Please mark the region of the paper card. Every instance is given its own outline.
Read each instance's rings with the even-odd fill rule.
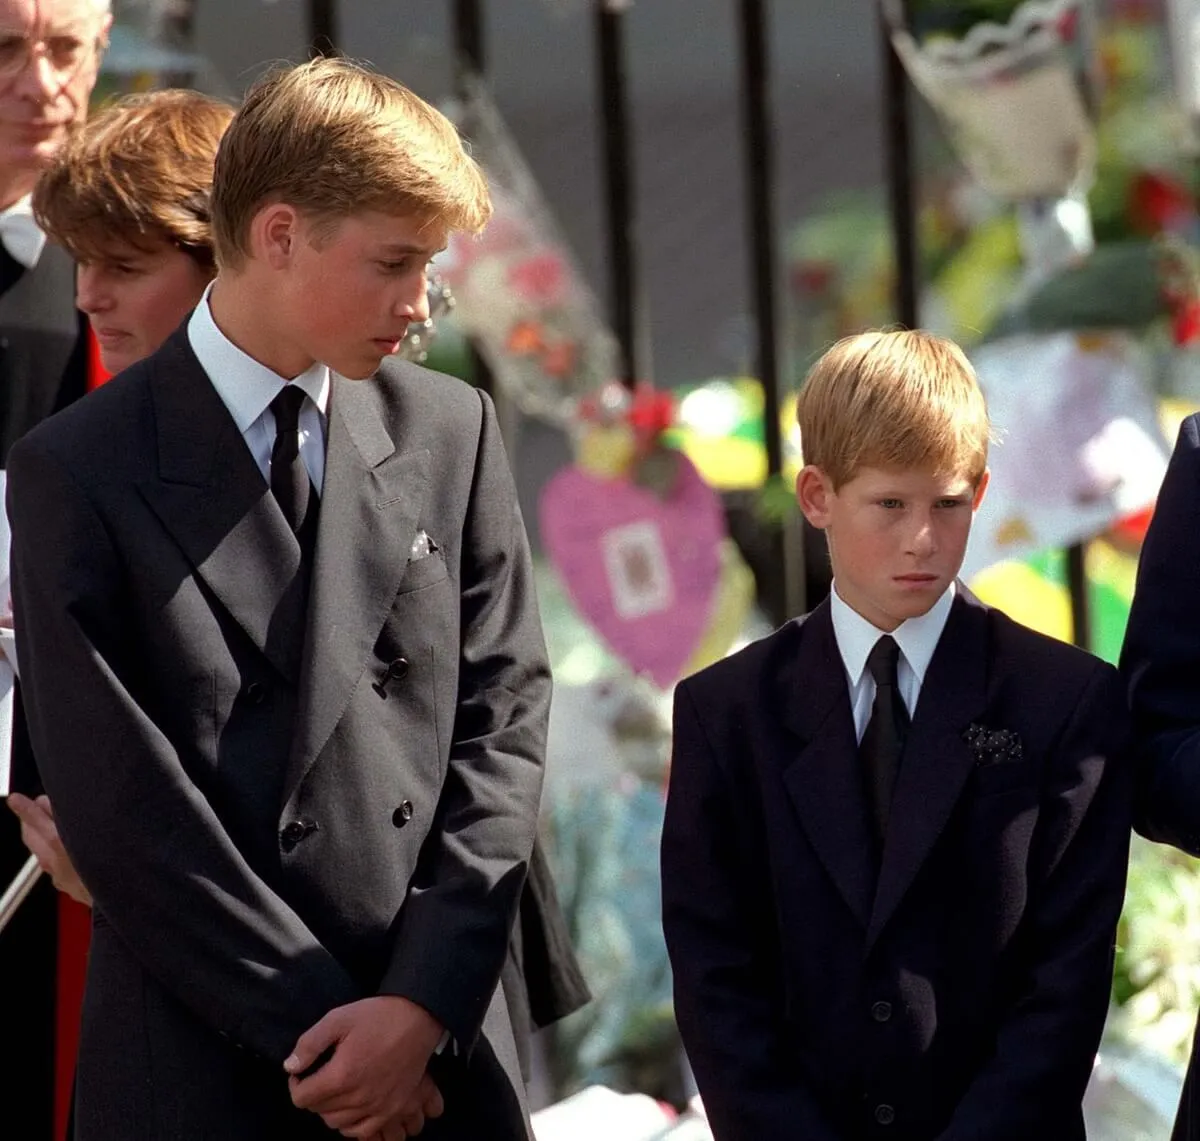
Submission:
[[[1165,471],[1170,450],[1159,427],[1149,381],[1150,362],[1132,339],[1123,335],[1081,335],[1065,332],[1014,337],[984,345],[971,353],[1000,441],[990,452],[991,482],[973,528],[962,573],[968,578],[994,564],[1093,538],[1124,517],[1152,506]]]

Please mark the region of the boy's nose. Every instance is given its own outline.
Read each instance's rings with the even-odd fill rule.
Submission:
[[[419,280],[419,284],[404,300],[401,311],[407,316],[411,324],[419,324],[428,320],[430,315],[430,307],[428,295],[428,285],[426,275],[422,274]]]
[[[912,553],[919,556],[926,557],[936,551],[936,543],[932,520],[926,518],[917,522],[910,537],[910,548]]]

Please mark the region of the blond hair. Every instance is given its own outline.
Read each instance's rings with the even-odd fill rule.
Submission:
[[[991,433],[986,404],[974,370],[961,348],[951,341],[921,330],[871,331],[846,338],[833,345],[811,369],[798,398],[797,411],[804,462],[820,468],[838,489],[867,466],[896,470],[918,470],[969,477],[976,485],[986,469]]]
[[[213,195],[213,219],[218,263],[236,269],[248,254],[249,225],[257,212],[270,201],[285,202],[320,223],[333,222],[367,211],[414,217],[452,231],[478,232],[490,217],[491,205],[485,177],[448,119],[399,83],[341,58],[320,58],[301,65],[275,70],[252,86],[221,145],[216,164]]]
[[[80,261],[101,260],[119,243],[149,252],[162,241],[178,246],[208,270],[214,267],[209,202],[214,160],[222,134],[234,115],[231,106],[193,91],[165,90],[126,96],[102,110],[69,139],[40,179],[33,196],[33,210],[40,228]]]

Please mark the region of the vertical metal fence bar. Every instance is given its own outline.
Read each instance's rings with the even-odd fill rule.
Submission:
[[[883,112],[889,203],[892,224],[895,261],[894,307],[897,321],[908,329],[919,326],[919,256],[914,187],[912,134],[908,82],[902,63],[893,46],[885,19],[880,12],[879,23],[881,44]]]
[[[782,471],[782,442],[779,429],[780,405],[777,280],[775,255],[774,152],[770,110],[770,69],[767,42],[765,0],[740,0],[740,19],[745,167],[751,258],[752,294],[757,334],[757,374],[763,387],[766,446],[769,475],[776,476]]]
[[[621,378],[628,386],[648,376],[639,346],[638,329],[638,268],[636,256],[634,178],[623,26],[627,0],[596,0],[596,28],[598,63],[599,99],[602,122],[610,265],[610,310],[616,335],[622,351]]]
[[[739,27],[747,221],[750,244],[751,291],[756,333],[756,371],[764,394],[763,420],[769,479],[779,479],[783,470],[783,445],[781,423],[778,278],[775,249],[775,155],[771,108],[771,72],[767,32],[768,16],[767,0],[739,0]],[[781,573],[779,580],[764,582],[768,608],[779,620],[802,613],[806,608],[802,520],[794,513],[774,537],[774,560]]]
[[[1080,543],[1066,547],[1067,574],[1072,616],[1072,639],[1075,645],[1090,650],[1092,640],[1091,613],[1086,566],[1086,544]]]
[[[308,0],[308,19],[310,56],[338,54],[337,0]]]
[[[456,57],[456,78],[459,95],[467,108],[471,78],[483,81],[486,70],[486,44],[481,0],[454,0],[453,23]],[[496,393],[495,378],[476,345],[471,343],[468,351],[472,383],[494,397]]]

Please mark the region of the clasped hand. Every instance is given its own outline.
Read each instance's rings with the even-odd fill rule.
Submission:
[[[292,1054],[284,1064],[294,1105],[319,1114],[326,1125],[346,1137],[376,1141],[402,1141],[419,1133],[428,1119],[439,1117],[445,1108],[439,1091],[425,1069],[444,1031],[440,1024],[419,1005],[399,996],[375,996],[334,1009],[298,1039]],[[331,1049],[328,1060],[309,1076],[299,1077]]]

